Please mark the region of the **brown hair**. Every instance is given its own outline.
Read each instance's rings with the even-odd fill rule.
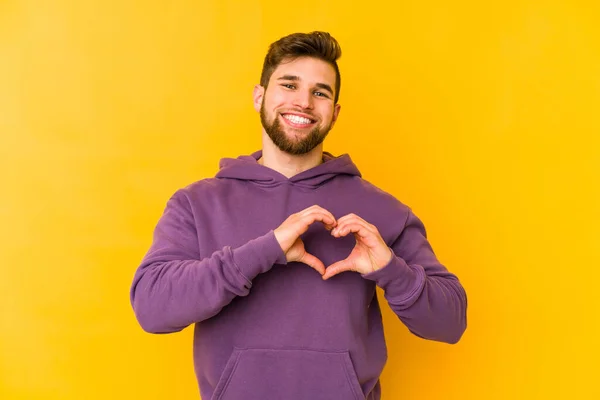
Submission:
[[[296,33],[286,36],[271,44],[265,58],[261,75],[260,84],[266,89],[270,79],[274,71],[282,62],[292,60],[304,56],[313,57],[329,63],[334,68],[336,75],[335,94],[334,103],[338,102],[341,83],[340,72],[336,61],[341,57],[341,48],[337,41],[327,32],[316,31],[309,33]]]

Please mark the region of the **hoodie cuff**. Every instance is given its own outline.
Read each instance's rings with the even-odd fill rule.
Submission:
[[[275,264],[287,264],[287,259],[272,230],[266,234],[250,241],[238,248],[232,250],[234,263],[242,275],[250,282],[259,274],[269,271]]]
[[[410,266],[401,258],[394,253],[392,259],[387,265],[380,269],[370,273],[360,275],[364,278],[373,281],[385,291],[386,297],[397,299],[394,302],[404,303],[418,293],[420,293],[425,283],[425,273],[422,267],[416,265]]]

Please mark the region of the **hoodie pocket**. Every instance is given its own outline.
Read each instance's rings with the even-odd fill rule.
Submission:
[[[329,400],[333,399],[348,400],[365,400],[349,355],[348,351],[333,352],[293,349],[235,349],[230,357],[215,389],[212,400],[269,400],[274,399],[297,400]]]

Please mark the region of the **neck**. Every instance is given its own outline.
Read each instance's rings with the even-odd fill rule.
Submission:
[[[257,163],[272,169],[289,178],[293,176],[317,166],[322,163],[323,153],[323,144],[321,143],[308,153],[300,155],[293,155],[283,152],[275,145],[263,130],[263,137],[262,156]]]

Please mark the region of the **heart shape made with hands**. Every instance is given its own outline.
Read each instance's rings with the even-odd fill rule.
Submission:
[[[274,231],[275,236],[285,254],[288,262],[295,261],[306,264],[319,272],[324,280],[345,271],[353,271],[365,274],[378,270],[388,264],[392,257],[393,253],[382,238],[377,228],[357,215],[352,213],[337,219],[328,211],[317,204],[290,216]],[[326,270],[322,261],[306,251],[304,244],[300,236],[307,231],[310,225],[317,221],[322,222],[331,233],[332,237],[340,238],[352,233],[356,240],[356,244],[348,257],[332,264]]]
[[[337,238],[344,237],[351,233],[355,236],[356,244],[348,257],[332,264],[327,268],[322,278],[326,280],[342,272],[349,271],[353,271],[365,274],[375,271],[382,268],[389,263],[392,257],[392,252],[381,236],[377,228],[355,214],[348,214],[337,221],[336,227],[331,230],[331,235]]]

